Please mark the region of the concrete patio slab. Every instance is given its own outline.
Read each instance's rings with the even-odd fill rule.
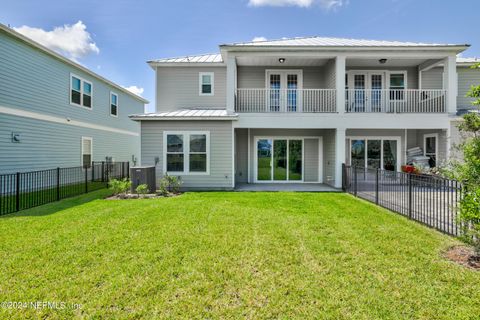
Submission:
[[[330,186],[325,184],[317,183],[257,183],[249,184],[244,183],[240,184],[236,184],[235,191],[266,192],[278,192],[282,191],[303,192],[341,192],[341,190]]]

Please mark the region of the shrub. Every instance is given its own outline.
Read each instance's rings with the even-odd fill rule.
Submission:
[[[142,195],[142,197],[146,197],[145,196],[149,191],[148,186],[145,184],[141,184],[137,186],[135,190],[137,194]]]
[[[115,179],[111,179],[109,182],[109,188],[112,190],[114,195],[117,195],[126,194],[131,187],[131,181],[126,178],[122,180]]]
[[[168,193],[178,193],[180,190],[181,183],[182,183],[180,178],[175,176],[171,176],[167,174],[165,174],[163,178],[160,180],[159,187],[159,193],[162,195],[168,195]]]

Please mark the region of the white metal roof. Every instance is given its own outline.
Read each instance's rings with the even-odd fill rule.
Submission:
[[[312,37],[307,37],[287,38],[274,40],[243,42],[222,45],[225,46],[237,46],[268,47],[297,46],[302,47],[309,46],[332,47],[343,47],[341,46],[350,47],[422,47],[463,46],[466,44],[450,44],[428,43],[407,42],[395,41],[373,40],[357,39],[339,38],[321,37],[316,36]]]
[[[472,64],[480,63],[480,58],[474,57],[457,57],[457,64],[460,65],[474,65]]]
[[[134,120],[235,120],[238,116],[238,114],[232,113],[228,113],[226,109],[184,109],[180,110],[170,111],[155,113],[136,114],[128,116]]]
[[[209,54],[195,55],[179,57],[167,58],[163,58],[150,61],[148,62],[163,63],[222,63],[223,61],[221,54],[217,53],[218,54]]]

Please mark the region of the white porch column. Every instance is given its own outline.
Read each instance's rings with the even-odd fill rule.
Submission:
[[[345,84],[346,62],[346,56],[337,56],[335,63],[335,83],[336,95],[337,113],[345,113]]]
[[[337,128],[335,138],[335,188],[342,188],[342,164],[345,163],[346,145],[346,128]]]
[[[237,67],[236,60],[235,56],[228,56],[227,58],[226,91],[227,98],[226,99],[226,104],[227,112],[234,113],[235,109],[236,82],[236,77]]]
[[[456,114],[457,108],[456,102],[457,96],[457,83],[456,60],[456,56],[452,55],[444,59],[444,72],[445,76],[444,79],[445,83],[444,84],[444,88],[447,92],[446,109],[448,113],[452,114]]]

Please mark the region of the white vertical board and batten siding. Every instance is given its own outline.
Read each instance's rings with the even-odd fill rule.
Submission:
[[[164,147],[163,144],[163,132],[166,131],[172,132],[177,131],[209,131],[210,135],[210,160],[210,172],[206,175],[182,175],[181,178],[183,182],[182,187],[186,189],[196,189],[200,190],[213,189],[231,189],[233,180],[232,173],[233,164],[232,153],[233,148],[232,143],[232,121],[160,121],[150,120],[141,122],[141,137],[142,165],[155,165],[155,157],[159,157],[159,162],[156,167],[157,178],[163,177],[163,158]]]
[[[160,67],[156,68],[156,88],[157,102],[156,104],[157,112],[166,111],[171,111],[186,108],[226,108],[226,67],[206,67]],[[199,74],[202,72],[214,72],[214,95],[199,95]]]

